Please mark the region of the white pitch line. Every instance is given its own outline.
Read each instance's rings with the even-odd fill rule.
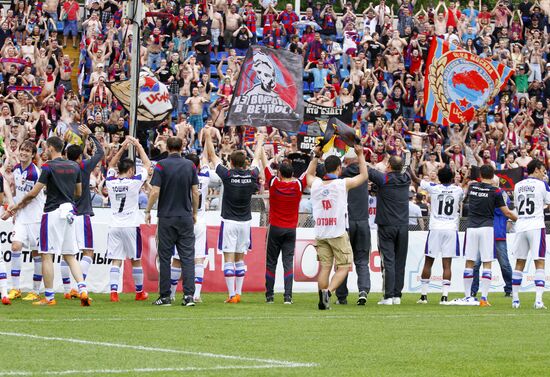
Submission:
[[[289,367],[303,367],[318,366],[314,363],[298,363],[289,361],[257,358],[228,355],[205,352],[197,352],[174,349],[150,347],[117,343],[91,341],[87,340],[71,338],[51,337],[22,333],[6,332],[0,332],[0,335],[41,340],[54,341],[89,345],[115,348],[130,349],[142,351],[180,354],[204,357],[223,359],[242,361],[250,361]]]
[[[149,318],[145,317],[131,318],[117,317],[95,318],[79,318],[63,319],[63,322],[76,322],[99,321],[113,322],[124,321],[155,321],[159,322],[168,321],[197,321],[201,320],[210,321],[242,321],[265,320],[296,320],[351,319],[374,318],[382,319],[393,318],[397,319],[402,318],[451,318],[474,317],[532,317],[545,316],[545,314],[525,313],[476,313],[454,314],[439,314],[435,313],[425,314],[420,313],[416,314],[393,314],[385,315],[381,312],[358,315],[324,315],[320,313],[318,316],[250,316],[228,317],[189,317]],[[60,322],[60,319],[46,319],[40,318],[18,319],[4,319],[0,317],[0,325],[2,322],[25,323],[51,323]]]
[[[111,374],[138,373],[150,373],[173,372],[184,372],[207,371],[230,370],[255,369],[287,368],[291,366],[282,365],[267,364],[263,365],[239,366],[225,366],[203,367],[191,367],[169,368],[147,368],[125,369],[109,369],[87,370],[73,370],[51,371],[42,371],[38,372],[26,371],[10,371],[0,372],[0,376],[32,376],[36,375],[42,376],[46,375],[53,376],[71,375],[75,374],[79,375],[83,375],[102,374],[100,375]]]

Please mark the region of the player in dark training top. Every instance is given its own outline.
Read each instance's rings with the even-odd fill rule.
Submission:
[[[494,243],[494,214],[495,208],[499,208],[505,216],[514,221],[517,220],[517,216],[506,206],[501,190],[494,185],[495,172],[493,167],[489,165],[482,165],[480,169],[481,181],[472,183],[469,188],[467,195],[469,199],[469,213],[464,244],[465,267],[464,274],[464,286],[465,298],[453,302],[456,304],[490,306],[487,299],[492,277],[491,270],[492,261],[496,258]],[[483,264],[481,286],[482,296],[478,303],[471,295],[471,289],[473,278],[473,270],[475,263],[479,258]]]
[[[57,137],[49,137],[47,141],[47,153],[50,160],[42,165],[42,171],[38,181],[30,192],[16,205],[8,209],[7,214],[3,219],[13,215],[18,211],[26,206],[46,187],[46,200],[40,228],[40,251],[42,258],[43,279],[45,288],[45,298],[32,304],[39,305],[56,305],[53,285],[54,277],[54,269],[53,260],[54,256],[61,254],[68,265],[78,285],[78,291],[82,306],[90,306],[86,284],[83,278],[80,266],[75,256],[78,252],[75,238],[74,223],[74,214],[73,210],[76,198],[80,197],[82,189],[80,168],[77,163],[64,159],[61,153],[64,145],[63,140]]]
[[[225,303],[236,303],[240,302],[246,267],[244,260],[244,256],[251,247],[251,197],[257,191],[259,173],[258,164],[260,152],[263,144],[264,135],[259,133],[256,140],[255,155],[249,169],[246,169],[246,156],[244,151],[234,151],[230,157],[231,168],[227,169],[216,154],[213,146],[211,133],[207,133],[205,148],[210,160],[214,165],[217,173],[223,183],[222,209],[221,213],[222,221],[220,229],[219,248],[224,252],[224,273],[229,295]]]

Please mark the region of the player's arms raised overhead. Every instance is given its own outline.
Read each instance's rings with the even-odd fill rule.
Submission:
[[[307,186],[310,187],[315,179],[316,179],[316,174],[318,162],[318,160],[320,157],[322,152],[320,146],[316,146],[313,150],[313,155],[311,160],[308,166],[306,173]]]
[[[216,166],[221,162],[220,158],[216,155],[214,147],[212,140],[211,132],[207,132],[205,135],[205,148],[208,158],[213,164],[215,166]]]
[[[359,169],[359,174],[352,178],[345,178],[346,188],[348,191],[354,188],[358,187],[368,180],[368,170],[365,159],[363,151],[363,147],[359,144],[354,146],[355,153],[357,154]]]
[[[199,186],[197,185],[193,185],[192,188],[192,198],[193,216],[193,220],[195,224],[197,222],[198,208],[199,208],[200,196]]]
[[[125,151],[127,151],[129,144],[130,146],[131,141],[128,137],[121,145],[121,146],[115,155],[114,155],[109,164],[109,168],[112,169],[116,169],[117,165]]]
[[[143,170],[144,168],[146,172],[148,172],[150,167],[151,167],[151,162],[146,152],[141,144],[137,138],[130,137],[130,143],[133,144],[137,151],[141,160],[143,165]]]
[[[251,164],[251,167],[257,167],[261,158],[261,153],[262,153],[265,135],[262,133],[258,133],[256,139],[256,143],[253,160]]]

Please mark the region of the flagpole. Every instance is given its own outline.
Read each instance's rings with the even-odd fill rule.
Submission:
[[[129,128],[129,136],[136,138],[137,122],[138,95],[139,89],[140,57],[141,37],[140,33],[143,15],[142,4],[142,0],[132,0],[128,2],[128,17],[133,21],[132,30],[132,42],[130,58],[131,62],[130,88],[131,92],[130,105]],[[129,158],[135,161],[135,149],[131,144],[128,151],[129,153]]]

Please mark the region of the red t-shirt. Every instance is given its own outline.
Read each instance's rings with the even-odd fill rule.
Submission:
[[[289,182],[281,181],[278,177],[274,176],[269,166],[265,170],[266,181],[269,186],[269,222],[271,225],[283,228],[297,228],[299,207],[302,196],[303,189],[307,186],[307,181],[305,173],[300,179],[294,179]]]

